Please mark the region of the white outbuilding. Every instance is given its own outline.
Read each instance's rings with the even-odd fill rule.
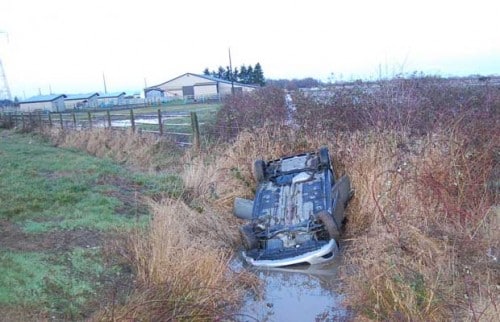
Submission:
[[[126,93],[124,92],[115,92],[113,93],[100,93],[98,97],[97,98],[97,103],[99,107],[110,107],[114,106],[123,105],[125,102],[125,97]]]
[[[255,90],[258,86],[251,85],[228,81],[210,76],[190,73],[186,73],[163,83],[153,86],[145,88],[145,98],[153,98],[164,97],[184,99],[197,99],[217,97],[231,94],[234,88],[234,92],[247,92]]]
[[[98,102],[96,101],[99,95],[96,91],[95,93],[79,94],[68,94],[65,100],[65,105],[67,109],[93,108],[97,107]]]
[[[35,96],[28,99],[24,100],[19,103],[21,112],[35,112],[40,111],[57,112],[61,112],[65,110],[65,105],[64,101],[67,96],[63,94],[53,94],[49,95],[45,95]]]

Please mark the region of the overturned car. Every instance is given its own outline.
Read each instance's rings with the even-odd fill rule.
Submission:
[[[277,267],[304,263],[315,264],[325,262],[332,259],[338,250],[338,240],[344,220],[344,210],[353,194],[348,176],[343,176],[337,181],[335,177],[327,148],[323,147],[317,151],[282,158],[270,161],[256,160],[254,166],[254,174],[258,184],[254,201],[236,197],[234,204],[234,215],[249,222],[239,229],[244,246],[243,257],[248,263],[256,266]]]

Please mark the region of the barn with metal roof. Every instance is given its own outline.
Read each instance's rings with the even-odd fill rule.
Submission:
[[[68,94],[65,100],[65,105],[67,109],[92,108],[97,106],[98,104],[97,99],[99,95],[99,93],[95,92],[94,93],[78,94]]]
[[[103,107],[108,107],[113,106],[120,105],[124,104],[124,101],[126,93],[124,92],[116,92],[112,93],[100,93],[98,97],[97,96],[98,106]]]
[[[49,95],[43,95],[35,96],[20,102],[20,111],[25,112],[45,111],[54,112],[61,112],[65,110],[65,105],[64,101],[67,96],[63,94],[53,94]]]
[[[233,87],[235,92],[246,92],[255,90],[259,86],[248,85],[216,78],[209,76],[190,73],[186,73],[163,83],[153,86],[145,88],[145,98],[169,97],[188,98],[204,98],[231,94]]]

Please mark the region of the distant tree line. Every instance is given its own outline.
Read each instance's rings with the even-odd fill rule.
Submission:
[[[260,63],[256,63],[254,67],[250,65],[246,66],[242,64],[240,68],[237,67],[236,66],[232,72],[229,66],[224,67],[219,66],[217,70],[210,71],[209,68],[205,68],[203,74],[206,75],[229,81],[232,81],[244,84],[247,84],[264,86],[266,83],[262,67],[261,67]]]

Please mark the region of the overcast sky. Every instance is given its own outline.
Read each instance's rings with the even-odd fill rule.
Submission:
[[[231,47],[233,66],[260,62],[267,78],[294,78],[313,77],[324,81],[378,78],[380,71],[383,76],[421,71],[427,74],[453,75],[500,74],[500,0],[451,1],[425,0],[404,1],[318,0],[297,1],[245,0],[179,0],[175,1],[129,0],[116,1],[96,0],[0,0],[0,30],[8,32],[9,41],[0,33],[0,54],[12,93],[20,98],[49,93],[49,87],[56,93],[78,93],[103,90],[103,73],[109,91],[140,92],[145,85],[155,85],[187,72],[201,73],[205,67],[212,69],[228,65],[228,48]]]

